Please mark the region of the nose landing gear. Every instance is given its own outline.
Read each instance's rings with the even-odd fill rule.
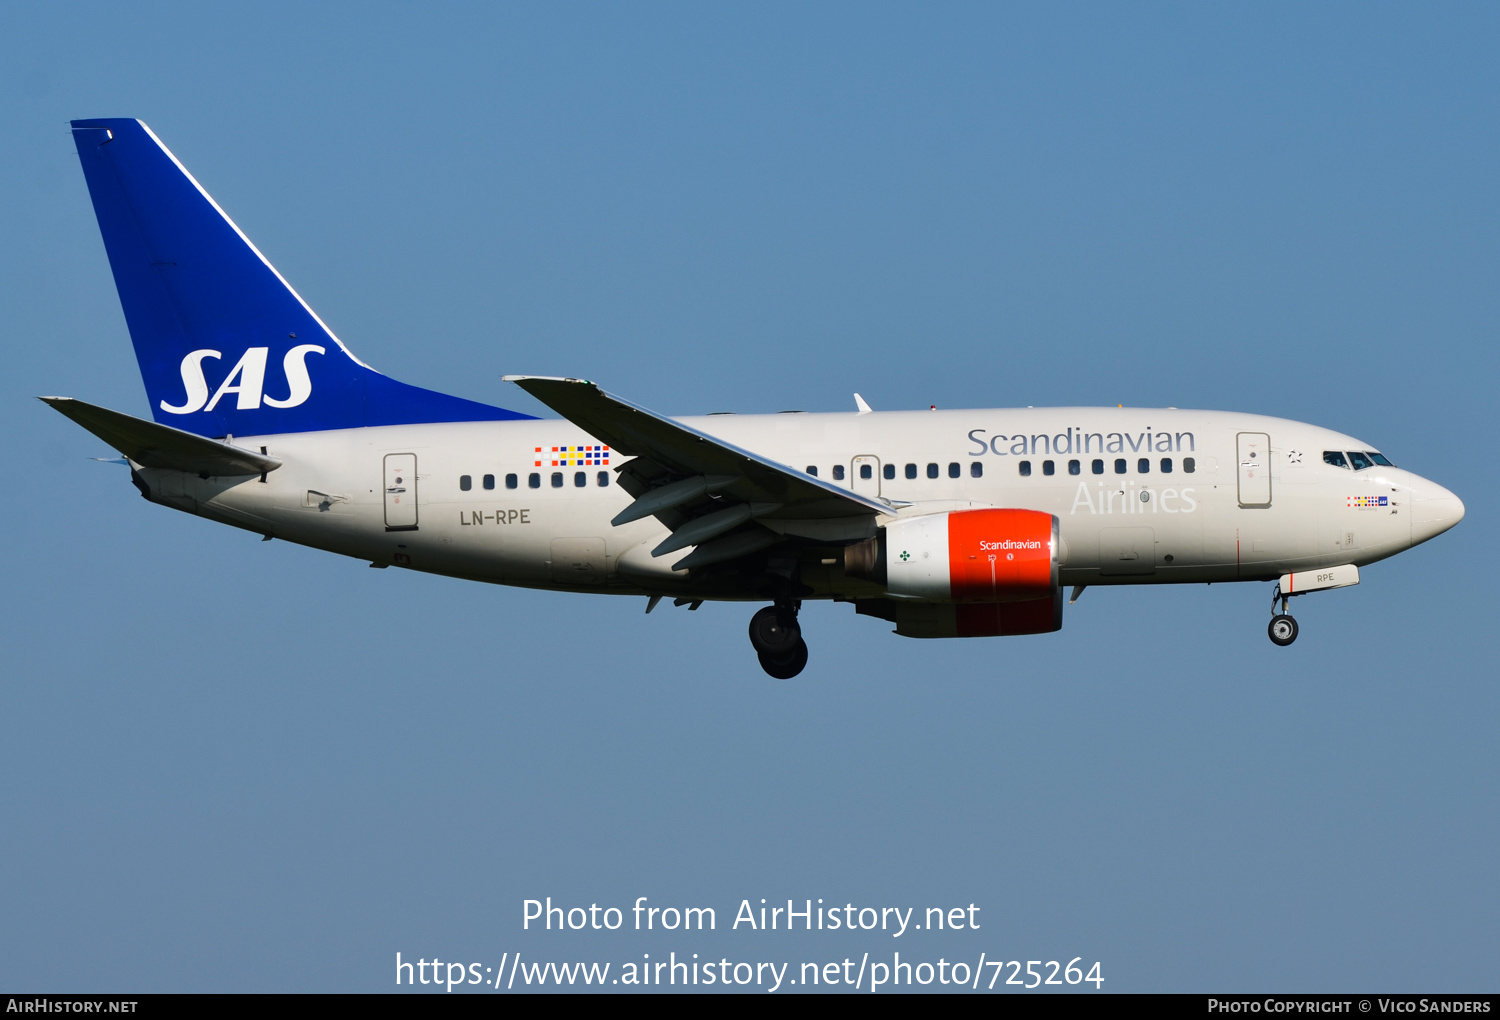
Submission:
[[[749,636],[762,667],[768,675],[778,679],[791,679],[802,671],[808,661],[808,649],[802,638],[797,618],[798,603],[782,603],[777,605],[763,608],[755,613],[749,624]]]
[[[1282,647],[1290,645],[1296,640],[1299,630],[1296,620],[1287,613],[1288,596],[1283,593],[1279,582],[1272,597],[1272,617],[1268,627],[1268,635],[1273,643]],[[1277,611],[1278,603],[1280,611]]]

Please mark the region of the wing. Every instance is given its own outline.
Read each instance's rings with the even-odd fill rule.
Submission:
[[[850,491],[607,394],[591,381],[531,376],[505,376],[570,421],[624,455],[635,457],[620,469],[621,484],[636,500],[611,522],[618,525],[654,515],[674,532],[652,552],[658,556],[692,545],[698,548],[673,568],[702,566],[754,553],[793,535],[838,543],[873,534],[876,516],[893,513],[892,505]]]

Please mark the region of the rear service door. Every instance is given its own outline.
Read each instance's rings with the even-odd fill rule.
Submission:
[[[1270,444],[1269,435],[1262,433],[1245,432],[1237,434],[1238,500],[1241,507],[1263,508],[1271,506],[1272,494]]]
[[[387,454],[384,459],[384,511],[387,531],[417,530],[418,520],[416,454]]]

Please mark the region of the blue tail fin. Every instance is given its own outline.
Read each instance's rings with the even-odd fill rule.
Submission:
[[[205,436],[256,435],[413,423],[504,420],[529,416],[397,382],[363,365],[331,332],[144,123],[132,118],[72,121],[74,137],[155,419],[161,423]]]

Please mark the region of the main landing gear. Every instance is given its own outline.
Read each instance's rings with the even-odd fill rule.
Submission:
[[[1272,616],[1268,628],[1268,635],[1274,644],[1284,647],[1292,644],[1297,638],[1299,630],[1296,620],[1287,613],[1288,596],[1282,593],[1279,582],[1272,597]]]
[[[782,603],[763,608],[755,613],[749,624],[749,636],[764,671],[776,679],[791,679],[802,671],[808,660],[808,648],[802,637],[797,618],[799,603]]]

